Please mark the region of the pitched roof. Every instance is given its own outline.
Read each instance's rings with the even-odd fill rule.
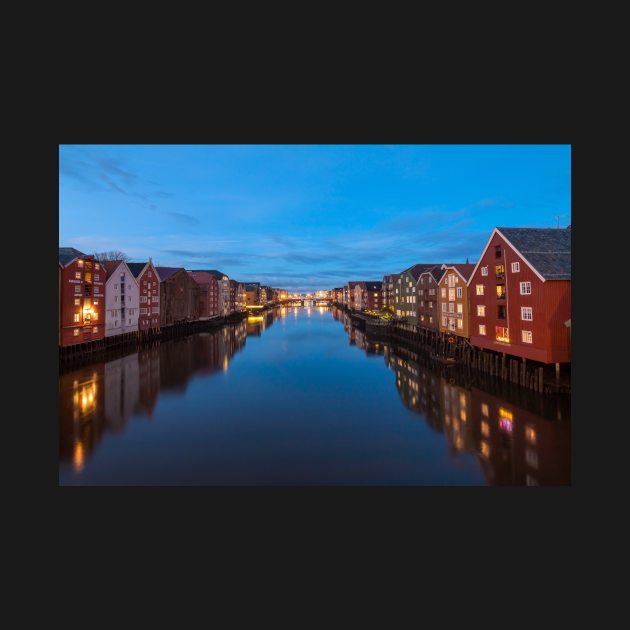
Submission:
[[[446,264],[443,266],[455,269],[463,279],[466,283],[472,274],[472,273],[476,266],[476,264],[470,263],[463,264]]]
[[[571,279],[571,230],[559,228],[509,228],[500,227],[496,228],[536,271],[546,280],[557,280]]]
[[[189,271],[187,272],[197,283],[201,284],[210,283],[214,280],[216,280],[216,276],[215,276],[207,271]]]
[[[128,262],[127,265],[130,270],[136,279],[138,278],[144,269],[148,262],[134,262],[132,263]]]
[[[355,288],[357,284],[358,284],[362,281],[349,281],[347,286],[351,289]]]
[[[71,247],[59,247],[59,262],[65,266],[73,260],[77,258],[81,258],[87,256],[83,252]]]
[[[108,278],[113,274],[123,261],[119,260],[112,261],[111,259],[106,261],[100,261],[101,266],[105,268]]]
[[[406,272],[409,273],[416,282],[419,278],[420,274],[429,269],[435,267],[440,267],[435,262],[430,264],[416,264],[404,270],[401,274]]]
[[[186,271],[181,267],[155,267],[156,270],[160,279],[160,281],[164,281],[172,276],[176,273],[180,271]]]
[[[223,273],[217,270],[192,270],[195,271],[204,271],[209,273],[213,275],[218,279],[222,279],[225,275],[226,277],[228,275]]]
[[[435,265],[431,266],[426,266],[429,267],[425,269],[417,275],[419,280],[420,275],[429,274],[433,277],[435,281],[439,283],[445,272],[443,268],[444,265]]]

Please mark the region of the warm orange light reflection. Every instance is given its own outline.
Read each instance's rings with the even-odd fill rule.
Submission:
[[[254,323],[261,322],[264,320],[263,316],[248,316],[247,321],[249,323]]]
[[[75,442],[73,452],[73,465],[75,471],[79,472],[83,469],[84,465],[84,448],[82,443],[79,439],[79,441]]]

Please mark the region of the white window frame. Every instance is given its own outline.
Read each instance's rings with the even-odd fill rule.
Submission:
[[[487,276],[488,274],[488,266],[483,266],[485,267],[481,267],[481,275],[483,276]]]
[[[477,284],[475,288],[476,294],[478,296],[484,296],[485,294],[485,285],[481,284]]]
[[[485,309],[486,309],[485,305],[477,305],[477,316],[480,317],[485,317]],[[481,310],[482,312],[479,311]]]
[[[457,298],[462,298],[463,296],[463,288],[461,287],[457,287],[456,290],[456,294]]]
[[[479,324],[479,335],[482,336],[486,336],[487,334],[486,325],[484,324]]]
[[[511,271],[514,273],[520,272],[520,264],[517,260],[517,262],[512,262],[511,265]]]
[[[523,330],[522,333],[522,342],[525,343],[532,344],[533,342],[533,336],[531,331],[527,331]]]
[[[531,307],[521,307],[521,320],[526,321],[533,321],[533,308]]]
[[[524,282],[520,282],[520,294],[523,295],[531,295],[532,293],[532,289],[531,282],[529,281],[522,281]]]

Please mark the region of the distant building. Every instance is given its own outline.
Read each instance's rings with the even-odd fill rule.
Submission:
[[[59,346],[65,347],[91,341],[103,340],[105,334],[105,323],[104,316],[106,271],[94,257],[73,248],[60,247],[58,264],[59,282]]]
[[[564,324],[571,318],[571,229],[547,228],[501,228],[494,229],[468,283],[471,306],[471,322],[470,341],[472,345],[544,363],[571,362],[570,328]]]
[[[207,271],[190,271],[188,272],[199,286],[199,319],[206,320],[220,316],[219,307],[219,281],[215,275]]]
[[[382,284],[382,308],[393,313],[395,311],[394,292],[394,286],[400,274],[391,274],[383,277]]]
[[[413,324],[418,324],[416,292],[418,281],[421,273],[438,265],[434,264],[415,264],[398,274],[393,284],[394,288],[394,311],[396,316],[407,319],[407,321]]]
[[[444,274],[438,284],[438,296],[439,328],[440,332],[448,332],[464,338],[469,338],[469,303],[467,283],[474,268],[475,264],[455,264],[451,265],[443,265]]]
[[[350,281],[347,286],[348,286],[348,297],[347,295],[348,302],[347,306],[352,310],[358,310],[358,306],[356,300],[357,293],[355,291],[356,287],[360,281]]]
[[[172,267],[155,267],[160,281],[161,313],[161,326],[165,327],[180,323],[197,320],[199,316],[199,287],[197,283],[185,269]]]
[[[382,281],[360,281],[355,288],[355,302],[357,310],[365,311],[366,310],[380,310],[382,305]]]
[[[240,312],[244,309],[245,297],[245,289],[244,285],[231,278],[229,282],[230,288],[230,306],[229,310],[230,314]]]
[[[219,296],[218,307],[219,315],[225,317],[229,315],[230,303],[230,286],[229,277],[225,274],[217,270],[204,270],[218,278],[217,279],[219,288]],[[195,271],[204,271],[202,270],[192,270]]]
[[[102,261],[101,264],[107,273],[105,297],[105,337],[115,336],[138,331],[138,322],[140,303],[140,295],[138,281],[125,261],[119,260],[117,261]]]
[[[435,265],[424,271],[420,274],[416,288],[416,314],[415,323],[421,327],[438,332],[439,331],[440,315],[438,300],[438,286],[445,272],[446,265]]]
[[[251,283],[244,283],[245,293],[245,305],[261,305],[260,296],[260,283],[256,282]]]
[[[148,262],[139,262],[127,263],[127,266],[137,282],[139,291],[138,329],[140,333],[157,332],[161,328],[160,297],[160,284],[156,269],[150,259]]]

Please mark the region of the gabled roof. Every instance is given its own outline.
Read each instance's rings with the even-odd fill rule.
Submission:
[[[355,288],[357,284],[358,284],[362,281],[349,281],[347,286],[351,289]]]
[[[164,281],[172,276],[176,273],[180,271],[185,271],[185,269],[181,267],[155,267],[157,273],[160,279],[160,281]]]
[[[443,267],[446,273],[447,269],[454,269],[462,279],[463,281],[467,283],[471,276],[474,270],[476,265],[471,263],[467,263],[463,264],[444,264]]]
[[[213,280],[217,281],[215,276],[207,271],[188,271],[187,273],[199,284],[212,283]]]
[[[515,228],[500,227],[496,229],[505,239],[528,263],[544,280],[571,279],[571,230],[559,228]]]
[[[217,279],[221,279],[225,276],[227,276],[228,275],[223,273],[217,270],[192,270],[195,271],[204,271],[209,273],[216,277]]]
[[[77,258],[82,258],[86,256],[86,254],[74,248],[70,247],[59,247],[59,262],[64,266],[68,265],[72,261]]]
[[[409,273],[416,282],[419,278],[420,274],[429,269],[438,266],[435,262],[430,264],[416,264],[402,271],[401,274],[406,272]]]
[[[109,260],[105,261],[100,261],[101,266],[105,268],[108,278],[116,271],[123,261],[121,260],[116,260],[114,261]]]
[[[417,280],[419,280],[420,276],[426,274],[430,274],[438,284],[445,272],[444,265],[434,265],[432,266],[427,266],[428,268],[419,273]]]
[[[133,275],[137,280],[141,276],[145,268],[148,264],[152,264],[150,260],[147,262],[127,262],[127,265]]]

